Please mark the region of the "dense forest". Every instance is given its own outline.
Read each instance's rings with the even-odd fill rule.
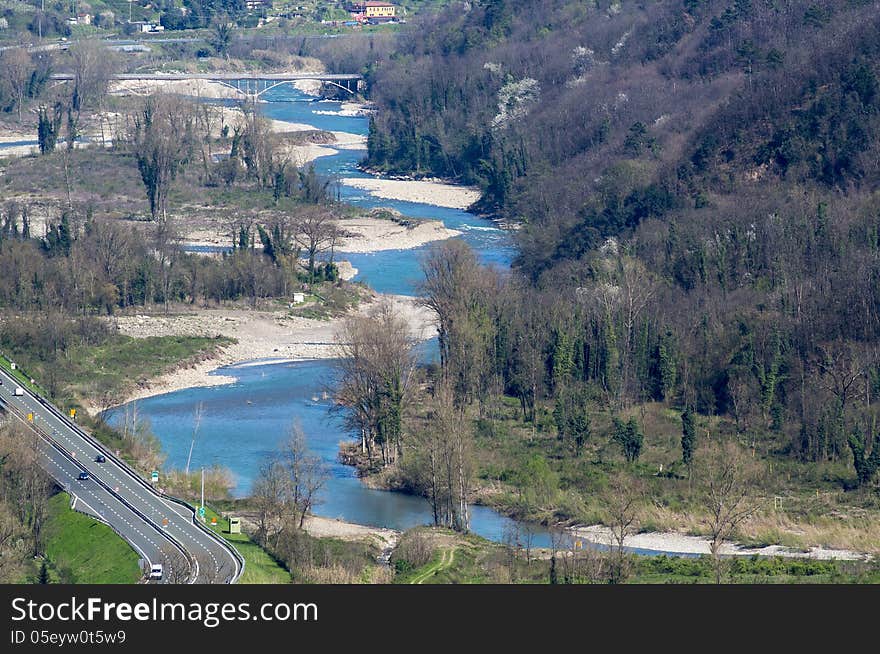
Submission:
[[[520,254],[512,277],[476,270],[472,257],[454,248],[440,251],[426,264],[426,301],[440,310],[443,362],[463,402],[488,399],[497,391],[519,398],[526,420],[539,420],[535,405],[554,407],[561,439],[586,405],[616,412],[650,401],[731,421],[741,442],[753,450],[794,461],[847,463],[858,486],[873,481],[880,461],[877,427],[880,245],[880,86],[880,11],[873,1],[674,0],[651,3],[489,1],[457,4],[427,18],[397,45],[397,52],[369,68],[370,94],[380,108],[371,125],[368,166],[388,172],[441,176],[481,186],[483,195],[476,208],[515,224]],[[611,432],[628,460],[638,458],[639,428],[617,420]]]

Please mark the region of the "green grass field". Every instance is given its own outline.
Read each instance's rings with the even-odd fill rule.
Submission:
[[[284,568],[246,534],[229,534],[228,519],[224,518],[210,508],[206,506],[206,518],[209,528],[219,534],[232,544],[245,559],[245,569],[238,583],[245,584],[284,584],[292,582],[290,572]],[[217,526],[210,526],[211,518],[217,518]]]
[[[23,351],[15,354],[15,359],[28,375],[34,375],[37,385],[32,385],[21,370],[11,371],[28,388],[65,404],[76,405],[84,399],[101,400],[107,392],[123,397],[138,383],[161,375],[188,361],[194,361],[233,341],[224,337],[201,337],[167,336],[138,339],[122,335],[113,335],[99,345],[71,347],[66,356],[55,362],[46,362]],[[9,371],[9,361],[0,357],[0,366]],[[51,394],[46,388],[55,389]],[[6,352],[7,358],[13,354]]]
[[[221,336],[216,338],[175,336],[153,337],[139,339],[118,335],[111,338],[101,345],[74,349],[65,372],[65,381],[72,390],[85,393],[96,386],[102,387],[125,388],[138,380],[156,377],[184,361],[209,352],[232,341]]]
[[[70,509],[70,496],[66,493],[60,493],[50,498],[48,516],[45,527],[45,547],[51,581],[59,583],[96,584],[128,584],[135,583],[143,576],[138,566],[139,556],[128,544],[107,526],[90,517]]]

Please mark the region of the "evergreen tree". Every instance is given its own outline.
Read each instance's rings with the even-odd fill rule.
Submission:
[[[277,262],[276,252],[274,247],[273,240],[262,226],[258,225],[257,228],[263,247],[264,254],[270,258],[274,263]]]
[[[690,466],[692,463],[694,454],[696,447],[696,429],[693,414],[691,410],[686,408],[682,414],[682,437],[681,441],[682,453],[682,459],[685,465]]]
[[[61,112],[56,108],[52,117],[50,118],[46,107],[40,107],[38,115],[38,141],[41,154],[46,154],[54,151],[57,141],[59,133],[61,120]]]
[[[614,421],[614,433],[612,439],[616,442],[621,445],[625,457],[628,463],[634,463],[640,456],[643,444],[643,436],[636,420],[632,417],[626,424],[615,416]]]
[[[856,427],[850,435],[848,441],[849,446],[852,452],[854,466],[857,476],[857,485],[861,486],[871,481],[880,467],[880,432],[874,436],[872,447],[870,454],[866,455],[866,439],[860,430]]]
[[[46,585],[50,583],[47,565],[45,560],[43,560],[40,567],[38,577],[37,583],[41,585]]]

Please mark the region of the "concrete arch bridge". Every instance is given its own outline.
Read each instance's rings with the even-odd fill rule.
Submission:
[[[216,82],[236,91],[245,99],[255,101],[266,92],[285,84],[292,84],[298,81],[313,80],[333,85],[353,95],[357,93],[363,80],[362,76],[358,74],[296,73],[289,74],[277,73],[185,73],[163,74],[147,73],[137,74],[127,73],[113,75],[113,79],[119,81],[170,81],[203,80]],[[75,78],[73,74],[61,73],[52,75],[51,79],[60,82],[71,81]]]

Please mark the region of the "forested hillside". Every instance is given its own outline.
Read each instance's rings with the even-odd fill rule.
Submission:
[[[561,439],[567,407],[596,406],[615,413],[652,400],[724,419],[744,445],[783,460],[845,463],[859,486],[872,481],[880,463],[877,426],[880,251],[880,3],[872,1],[672,0],[651,3],[488,0],[454,5],[421,23],[399,46],[397,54],[370,71],[371,93],[379,107],[369,139],[369,165],[390,172],[451,177],[484,189],[478,208],[520,224],[518,274],[507,280],[475,283],[471,272],[445,280],[443,306],[450,307],[447,366],[467,370],[479,359],[490,369],[481,379],[461,377],[466,397],[498,382],[506,393],[520,398],[527,418],[535,404],[556,403]],[[446,252],[436,270],[462,270],[461,254]]]

